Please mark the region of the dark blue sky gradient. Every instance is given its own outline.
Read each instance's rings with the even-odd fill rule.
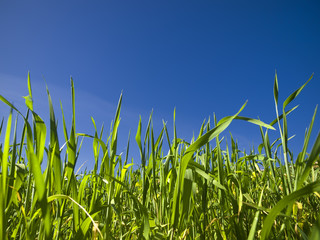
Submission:
[[[47,119],[47,107],[44,77],[52,94],[58,117],[61,124],[59,100],[66,106],[66,111],[70,114],[70,76],[74,78],[77,101],[77,131],[92,134],[94,130],[90,117],[94,117],[99,127],[104,121],[107,131],[114,114],[119,95],[123,89],[122,121],[120,125],[119,151],[124,151],[128,132],[132,130],[131,147],[134,156],[137,148],[134,138],[140,114],[145,127],[150,111],[154,109],[154,127],[160,132],[163,118],[171,131],[173,110],[176,106],[178,136],[189,141],[193,133],[197,135],[203,120],[216,114],[218,119],[235,113],[247,99],[248,103],[242,115],[260,119],[268,123],[274,119],[273,85],[275,69],[278,73],[280,102],[301,85],[315,72],[314,78],[290,106],[301,105],[289,118],[289,135],[297,134],[290,146],[298,152],[302,147],[304,132],[310,121],[315,107],[319,103],[320,77],[320,1],[129,1],[11,1],[5,0],[0,2],[0,94],[23,106],[21,95],[27,95],[26,75],[30,72],[39,114]],[[241,146],[247,148],[260,143],[259,127],[242,122],[233,122],[230,130]],[[318,116],[315,123],[312,144],[320,127]],[[6,117],[9,110],[1,103],[0,114]],[[91,156],[83,156],[90,161]]]

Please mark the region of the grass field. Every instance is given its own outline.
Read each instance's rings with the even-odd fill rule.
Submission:
[[[287,117],[296,107],[288,109],[287,105],[295,99],[312,77],[305,84],[295,91],[282,103],[278,103],[278,81],[276,75],[274,83],[274,100],[277,118],[269,124],[240,115],[246,102],[235,115],[203,122],[198,134],[189,142],[177,136],[175,124],[173,132],[169,134],[165,122],[159,136],[154,134],[151,115],[145,131],[142,131],[141,118],[138,124],[134,143],[128,141],[127,149],[137,147],[140,152],[140,159],[134,159],[134,163],[139,163],[139,169],[133,169],[133,160],[128,158],[128,152],[122,156],[117,153],[117,142],[121,105],[121,96],[112,126],[107,138],[103,137],[103,127],[99,132],[93,120],[95,135],[80,134],[76,131],[74,83],[71,78],[72,104],[73,108],[72,121],[69,126],[62,118],[63,136],[58,136],[57,122],[48,89],[47,91],[50,114],[50,122],[47,126],[39,115],[33,111],[33,102],[30,77],[28,75],[28,84],[29,96],[25,97],[26,113],[25,115],[4,97],[0,96],[1,101],[12,109],[11,113],[3,119],[0,125],[0,134],[4,140],[0,144],[0,239],[215,239],[320,239],[320,180],[319,175],[320,133],[314,144],[309,147],[309,141],[316,115],[317,107],[305,135],[304,143],[297,158],[293,159],[293,154],[288,148]],[[261,144],[254,150],[239,150],[237,142],[231,135],[229,143],[219,135],[235,120],[245,121],[260,126]],[[80,151],[83,137],[93,139],[94,167],[91,171],[78,173],[75,168]],[[268,132],[274,130],[277,125],[278,139],[270,140]],[[13,119],[13,111],[24,124],[21,128],[17,126],[17,119]],[[164,147],[170,151],[164,152]]]

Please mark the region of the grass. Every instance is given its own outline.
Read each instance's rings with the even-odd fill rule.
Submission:
[[[276,74],[274,84],[274,98],[276,113],[276,119],[268,125],[262,121],[241,116],[245,103],[235,115],[203,122],[198,135],[189,142],[177,137],[175,123],[173,134],[169,134],[165,122],[159,135],[155,137],[151,113],[144,137],[142,133],[142,123],[140,118],[135,139],[140,152],[139,169],[133,169],[133,160],[128,160],[128,152],[123,156],[117,154],[117,142],[122,96],[120,96],[118,107],[107,138],[103,137],[103,126],[99,132],[94,122],[95,136],[77,133],[76,129],[74,84],[71,78],[71,90],[73,111],[71,125],[67,126],[61,105],[64,137],[58,136],[57,122],[48,88],[47,91],[50,114],[50,124],[46,125],[40,116],[34,111],[30,77],[28,74],[28,84],[29,96],[25,97],[27,111],[25,115],[4,97],[0,95],[0,100],[12,108],[9,116],[1,122],[0,129],[4,142],[0,144],[1,175],[0,180],[0,239],[318,239],[320,235],[320,182],[319,175],[320,133],[308,154],[307,151],[317,108],[306,133],[301,151],[295,160],[288,146],[287,117],[295,108],[287,109],[288,104],[296,98],[312,77],[286,99],[280,109],[278,99],[278,82]],[[230,146],[220,135],[235,120],[247,121],[260,127],[261,141],[257,151],[239,151],[237,142],[230,135]],[[76,173],[75,168],[82,144],[80,137],[93,138],[94,168],[89,172]],[[279,138],[271,143],[268,132],[275,130],[275,124],[279,129]],[[17,126],[18,117],[22,119],[24,124],[21,130]],[[168,153],[163,152],[164,144],[168,144]],[[17,120],[13,120],[13,111],[17,113]],[[132,143],[128,141],[127,152]]]

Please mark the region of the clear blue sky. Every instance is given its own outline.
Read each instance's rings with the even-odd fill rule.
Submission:
[[[159,130],[164,118],[171,130],[173,110],[175,106],[179,137],[190,140],[194,131],[197,135],[203,120],[216,113],[218,119],[235,113],[247,99],[248,103],[242,115],[260,119],[268,123],[274,119],[273,85],[275,69],[278,73],[280,97],[281,102],[314,73],[314,78],[291,106],[301,105],[289,118],[289,135],[297,134],[291,146],[300,150],[303,142],[304,132],[310,121],[315,107],[320,101],[320,1],[163,1],[110,1],[18,1],[0,0],[0,93],[22,108],[23,102],[22,95],[27,95],[27,74],[30,70],[37,112],[47,120],[48,111],[44,78],[49,86],[61,127],[62,123],[59,105],[59,99],[70,115],[70,76],[74,78],[77,103],[77,131],[92,134],[94,130],[90,117],[94,117],[99,128],[104,121],[107,131],[113,116],[119,96],[123,89],[122,121],[120,125],[119,152],[124,151],[128,132],[132,130],[131,149],[137,149],[134,138],[140,114],[145,128],[149,112],[154,109],[154,127]],[[244,122],[236,122],[229,128],[242,147],[260,144],[259,128]],[[8,116],[9,109],[0,103],[0,116]],[[317,117],[312,142],[320,128],[319,117]],[[83,153],[82,161],[91,159]]]

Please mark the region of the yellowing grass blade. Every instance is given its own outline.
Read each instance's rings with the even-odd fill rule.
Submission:
[[[102,238],[103,238],[102,234],[98,226],[95,221],[94,221],[92,217],[79,203],[69,196],[65,195],[54,195],[49,197],[48,198],[48,202],[50,202],[57,199],[66,199],[71,201],[75,204],[84,212],[85,212],[85,213],[91,221],[94,227],[99,233],[101,237]]]
[[[311,194],[314,192],[320,192],[320,181],[317,181],[307,185],[299,190],[295,191],[281,199],[272,209],[265,220],[264,221],[262,230],[261,234],[261,238],[262,240],[267,239],[271,228],[274,223],[274,221],[279,213],[285,208],[298,199]]]

